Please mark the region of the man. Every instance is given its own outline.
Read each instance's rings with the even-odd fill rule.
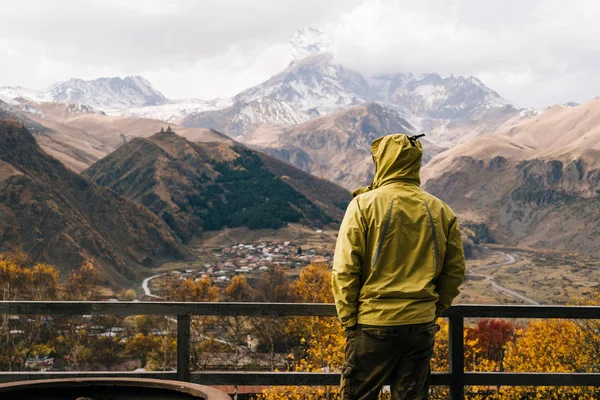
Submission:
[[[332,283],[338,316],[347,334],[346,350],[341,382],[342,400],[376,399],[383,385],[390,383],[392,399],[428,399],[429,365],[433,352],[435,333],[439,328],[436,321],[457,295],[464,276],[465,262],[460,232],[456,217],[446,204],[421,189],[419,175],[422,157],[422,146],[417,137],[395,134],[376,139],[371,146],[376,170],[371,186],[356,191],[341,225],[335,252]]]

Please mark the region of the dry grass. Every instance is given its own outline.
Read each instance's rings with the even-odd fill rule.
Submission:
[[[572,302],[575,298],[588,297],[596,290],[600,289],[600,260],[580,255],[543,250],[525,249],[510,247],[493,246],[494,253],[487,258],[482,260],[469,261],[467,265],[467,272],[475,269],[479,274],[492,276],[497,284],[520,293],[543,304],[566,304]],[[468,277],[461,288],[462,292],[457,299],[457,303],[484,304],[525,304],[522,300],[517,299],[493,289],[490,284],[481,279],[472,279]],[[501,253],[511,253],[518,259],[516,263],[508,265],[493,267],[484,267],[504,261],[506,257]]]

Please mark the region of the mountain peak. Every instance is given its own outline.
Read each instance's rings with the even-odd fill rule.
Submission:
[[[293,60],[299,60],[321,53],[330,52],[332,47],[329,35],[325,32],[317,28],[311,27],[305,27],[295,32],[295,33],[290,40],[288,46],[289,52]]]
[[[87,81],[80,79],[73,79],[52,85],[49,90],[54,101],[81,104],[85,104],[100,109],[115,109],[163,104],[166,102],[166,98],[146,80],[139,76],[129,76],[123,79],[119,77],[103,78]]]

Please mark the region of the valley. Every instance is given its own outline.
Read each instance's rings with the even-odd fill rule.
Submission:
[[[583,299],[592,297],[598,292],[600,277],[600,258],[547,250],[538,250],[494,245],[486,247],[490,255],[480,260],[469,260],[466,277],[457,301],[466,304],[574,304]]]
[[[600,290],[600,258],[556,251],[493,245],[481,245],[476,248],[477,258],[467,260],[466,276],[457,300],[458,304],[572,304],[589,297]],[[161,272],[153,277],[140,292],[141,295],[151,293],[153,298],[157,293],[165,293],[167,282],[173,279],[194,279],[209,278],[219,285],[227,285],[235,275],[243,275],[250,284],[257,281],[264,272],[277,265],[282,268],[289,279],[296,279],[304,266],[311,262],[331,264],[337,234],[335,230],[320,232],[292,224],[280,230],[260,230],[256,231],[240,228],[211,232],[202,239],[197,239],[190,244],[196,256],[196,260],[192,262],[170,262],[156,270]],[[250,254],[265,247],[275,249],[285,243],[296,251],[299,246],[307,257],[299,259],[295,253],[289,257],[282,253],[278,262],[263,261]]]

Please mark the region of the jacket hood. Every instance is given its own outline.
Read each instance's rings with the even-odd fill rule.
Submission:
[[[376,139],[372,144],[372,152],[376,170],[372,183],[368,187],[364,187],[354,192],[354,196],[368,191],[373,190],[392,182],[407,182],[420,186],[420,171],[423,152],[421,143],[414,137],[410,137],[403,134],[392,134]]]

